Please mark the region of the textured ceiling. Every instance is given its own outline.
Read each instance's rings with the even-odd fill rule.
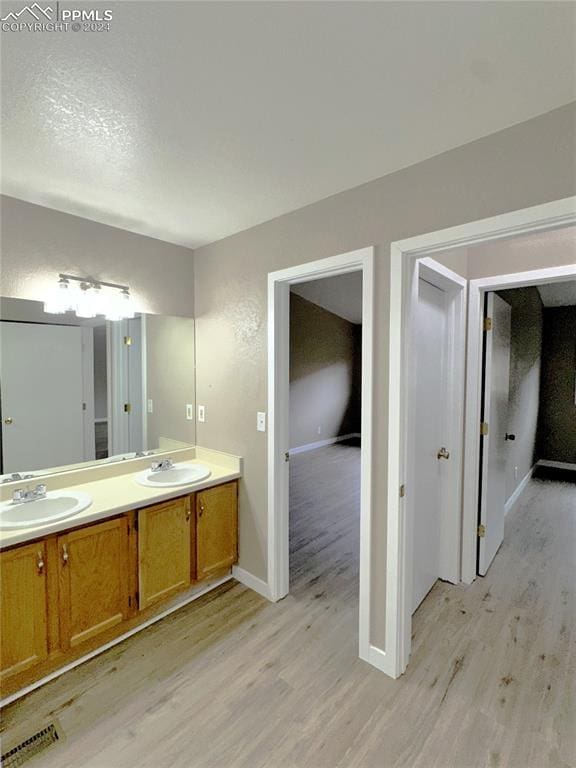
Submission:
[[[114,15],[110,32],[2,32],[2,130],[3,190],[10,195],[191,247],[210,242],[575,100],[575,4],[546,2],[397,2],[165,2],[110,2]],[[2,13],[23,8],[21,3],[2,3]]]

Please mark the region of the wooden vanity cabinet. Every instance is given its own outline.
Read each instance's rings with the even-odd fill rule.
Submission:
[[[160,613],[163,602],[200,581],[225,575],[237,560],[238,510],[238,482],[233,481],[184,496],[58,534],[54,533],[32,543],[17,545],[0,553],[0,695],[5,696],[93,650]]]
[[[0,553],[0,676],[3,682],[25,671],[46,659],[48,654],[46,552],[45,542],[26,545]]]
[[[203,580],[230,567],[237,562],[238,552],[238,485],[236,481],[199,491],[196,496],[196,541],[197,563],[197,580]]]
[[[74,647],[99,635],[122,623],[129,616],[129,536],[127,515],[75,530],[57,537],[59,584],[60,643],[62,650]]]
[[[191,506],[193,502],[193,497],[187,496],[139,510],[138,515],[138,563],[139,585],[139,609],[143,610],[163,600],[188,587],[193,579],[193,563],[195,551],[192,546]]]

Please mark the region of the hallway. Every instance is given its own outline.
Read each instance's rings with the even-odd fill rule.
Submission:
[[[29,764],[33,768],[315,768],[565,768],[575,764],[576,750],[574,681],[576,676],[575,616],[576,484],[534,480],[507,519],[505,542],[487,575],[466,588],[438,582],[414,616],[414,652],[407,674],[394,682],[357,658],[357,488],[351,480],[360,450],[340,444],[295,457],[292,461],[293,541],[291,594],[275,606],[239,584],[227,585],[7,708],[3,728],[34,726],[56,717],[66,740]],[[330,496],[328,505],[308,507],[304,501],[309,488]]]

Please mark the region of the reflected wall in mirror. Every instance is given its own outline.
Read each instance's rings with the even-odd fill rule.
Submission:
[[[96,462],[123,460],[151,452],[195,444],[194,322],[193,318],[138,315],[131,320],[107,321],[103,318],[81,319],[72,314],[54,315],[44,313],[42,302],[2,297],[0,301],[0,391],[1,437],[0,476],[8,482],[12,475],[44,474]]]

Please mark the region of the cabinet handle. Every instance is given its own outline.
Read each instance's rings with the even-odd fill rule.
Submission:
[[[186,522],[190,521],[191,515],[189,507],[186,512],[186,518],[185,516]]]
[[[65,543],[62,548],[62,559],[63,565],[67,564],[69,559],[69,555],[67,550],[67,546]]]
[[[42,552],[38,552],[37,555],[37,566],[38,574],[43,574],[45,565]]]
[[[200,505],[200,509],[199,516],[201,517],[203,514],[205,510],[203,503],[201,501]]]

